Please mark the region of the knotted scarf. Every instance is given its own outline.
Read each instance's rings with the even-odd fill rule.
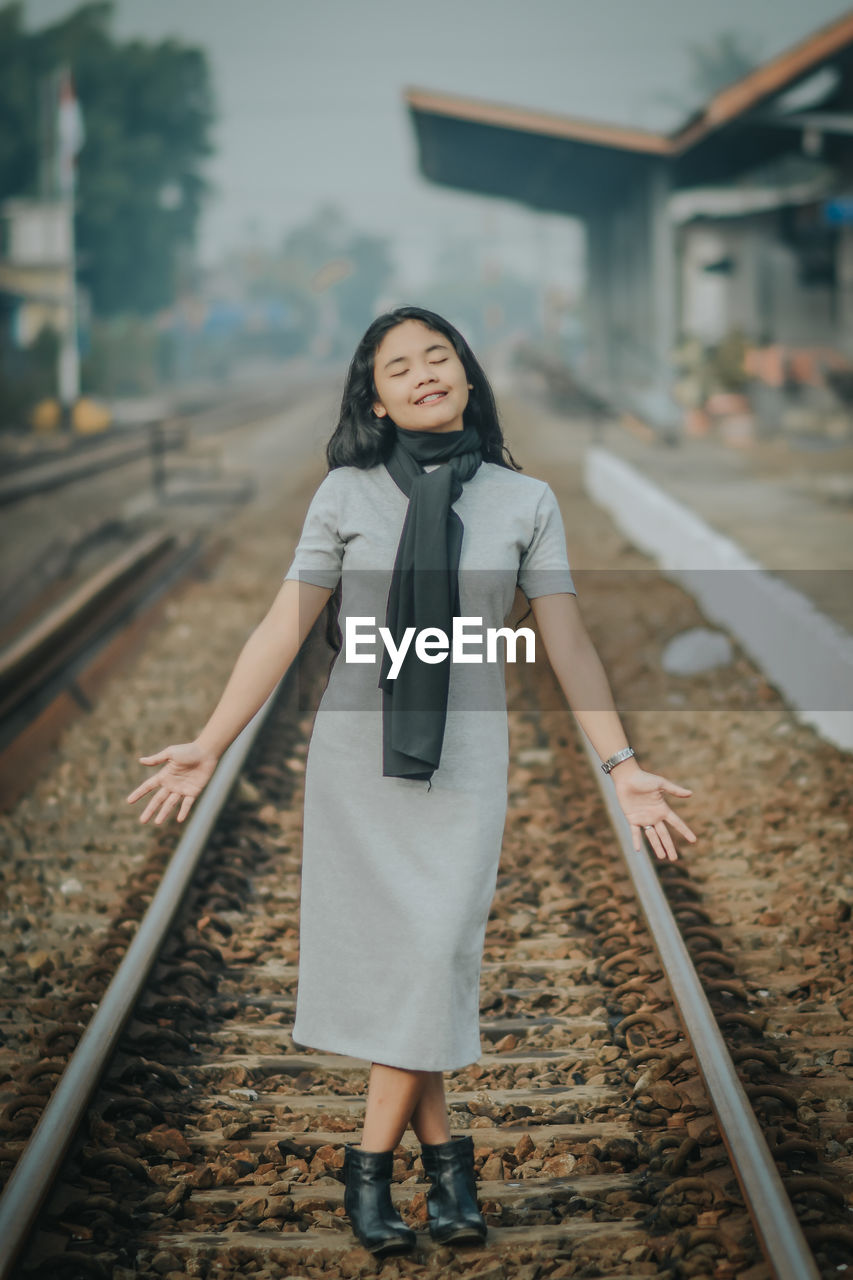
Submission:
[[[416,655],[414,640],[424,627],[440,628],[449,638],[454,615],[459,614],[458,572],[464,527],[452,504],[461,496],[463,483],[473,477],[482,461],[479,433],[472,425],[448,432],[403,429],[395,425],[396,440],[385,465],[397,485],[410,500],[398,545],[388,596],[385,623],[398,649],[408,626],[416,630],[396,679],[387,678],[392,659],[385,646],[380,666],[379,686],[383,693],[383,776],[428,780],[438,766],[445,730],[450,672],[449,653],[441,662],[425,663]],[[447,463],[428,473],[422,467],[435,463]]]

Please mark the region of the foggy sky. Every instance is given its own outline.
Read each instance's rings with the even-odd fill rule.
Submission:
[[[116,0],[113,33],[155,40],[172,36],[208,50],[220,114],[213,138],[218,150],[206,169],[217,189],[201,225],[201,255],[206,262],[251,237],[267,245],[277,244],[288,227],[307,217],[320,202],[337,202],[359,228],[394,235],[401,277],[414,284],[426,276],[438,240],[452,232],[491,238],[504,260],[532,279],[547,273],[559,284],[573,279],[580,242],[565,219],[523,211],[511,202],[453,192],[420,179],[412,127],[401,98],[405,85],[650,128],[670,129],[679,123],[679,114],[659,100],[664,93],[697,99],[689,83],[688,45],[734,29],[764,60],[851,9],[835,0],[657,0],[427,0]],[[24,0],[25,22],[32,30],[78,7],[76,0]]]

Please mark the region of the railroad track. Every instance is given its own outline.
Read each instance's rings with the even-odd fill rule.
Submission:
[[[197,439],[216,435],[286,409],[302,396],[311,379],[298,378],[288,385],[266,391],[242,391],[228,399],[206,402],[196,407],[180,410],[159,421],[152,421],[133,429],[113,429],[103,438],[83,437],[75,440],[67,454],[34,460],[12,467],[0,481],[0,507],[17,503],[37,494],[49,492],[150,456],[155,469],[164,470],[166,453],[183,451],[190,437]]]
[[[141,536],[57,604],[53,606],[0,651],[0,773],[0,806],[9,806],[30,781],[35,764],[27,760],[28,754],[40,755],[51,735],[37,732],[30,744],[27,731],[65,693],[85,709],[91,704],[85,688],[85,673],[97,658],[104,668],[106,648],[133,625],[139,631],[141,622],[167,591],[196,567],[209,549],[200,534],[179,534],[156,529]]]
[[[416,1257],[385,1262],[388,1274],[508,1276],[529,1280],[579,1275],[808,1276],[836,1274],[853,1248],[848,1205],[802,1102],[804,1079],[784,1072],[814,1023],[780,1046],[770,1004],[757,1011],[758,992],[772,992],[772,975],[734,975],[690,876],[689,860],[656,868],[645,853],[623,864],[601,785],[565,712],[554,712],[553,678],[543,668],[508,668],[512,741],[508,819],[500,872],[486,939],[481,988],[482,1059],[446,1078],[452,1130],[472,1134],[488,1238],[484,1247],[452,1250],[431,1245],[426,1229],[426,1187],[414,1137],[408,1130],[395,1154],[393,1197],[423,1240]],[[376,1270],[343,1216],[343,1143],[358,1140],[368,1070],[363,1062],[303,1050],[289,1039],[297,974],[301,793],[310,708],[322,687],[328,655],[314,635],[276,697],[230,750],[174,854],[168,832],[131,883],[111,928],[97,943],[99,960],[57,994],[56,1022],[45,1030],[27,1079],[8,1083],[0,1137],[6,1172],[19,1160],[0,1205],[0,1275],[8,1274],[22,1228],[39,1213],[15,1274],[61,1280],[86,1277],[358,1275]],[[739,1113],[738,1083],[715,1028],[727,1039],[751,1105]],[[668,912],[682,931],[668,937]],[[827,1098],[838,1082],[821,1080]]]

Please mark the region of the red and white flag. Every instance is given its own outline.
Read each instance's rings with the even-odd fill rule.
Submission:
[[[75,167],[75,157],[81,149],[85,140],[85,129],[82,113],[75,92],[70,68],[64,67],[60,74],[58,103],[57,126],[58,146],[57,150],[59,187],[62,194],[68,194],[74,191]]]

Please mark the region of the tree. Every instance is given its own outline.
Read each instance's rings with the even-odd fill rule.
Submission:
[[[306,291],[316,302],[319,293],[326,293],[337,311],[332,354],[347,355],[374,317],[376,303],[394,274],[389,244],[386,238],[355,231],[347,222],[341,211],[333,205],[324,205],[315,211],[308,220],[290,230],[283,242],[278,270],[286,270],[292,278],[301,280]],[[337,267],[341,270],[332,273],[330,283],[323,282],[322,274],[325,269]]]
[[[689,91],[685,93],[656,93],[655,100],[684,114],[694,111],[726,86],[741,79],[758,66],[759,56],[757,45],[735,31],[729,30],[719,33],[705,42],[692,42],[687,47],[689,62]]]
[[[126,311],[150,313],[173,301],[183,259],[194,240],[203,202],[211,187],[200,168],[213,149],[208,137],[215,115],[209,68],[204,52],[170,39],[154,44],[136,40],[118,43],[109,34],[113,0],[91,0],[57,23],[30,34],[22,29],[22,4],[17,0],[0,8],[0,197],[37,194],[39,166],[38,98],[41,79],[62,62],[70,65],[85,124],[85,143],[77,159],[77,211],[75,223],[80,279],[89,287],[96,315],[105,316]]]

